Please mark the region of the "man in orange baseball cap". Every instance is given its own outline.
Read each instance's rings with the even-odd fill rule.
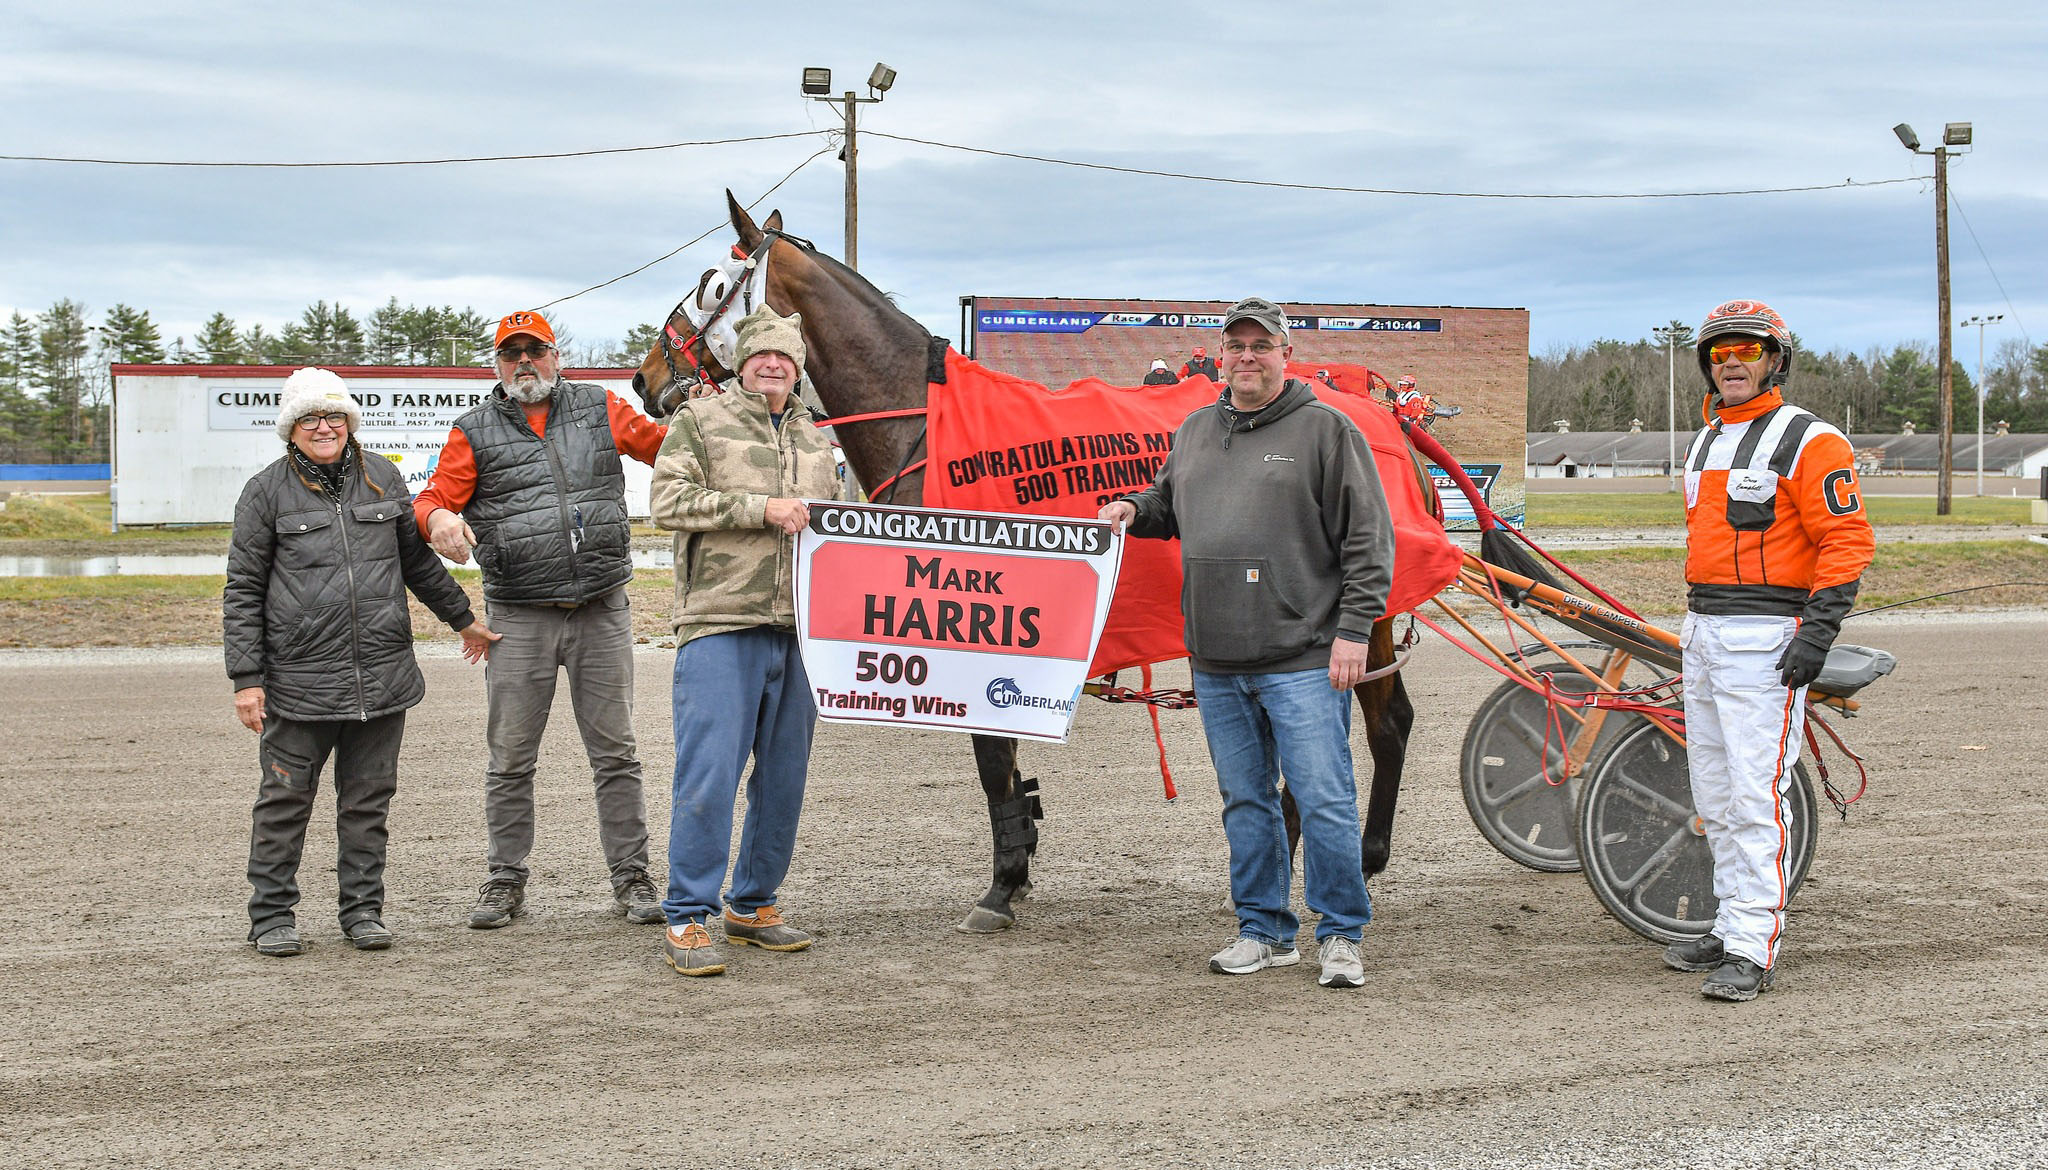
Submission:
[[[413,503],[420,528],[443,557],[466,564],[473,549],[482,571],[489,622],[503,635],[486,676],[489,762],[484,781],[490,871],[468,923],[478,930],[506,926],[522,908],[534,833],[536,759],[559,677],[566,670],[577,722],[594,775],[599,832],[617,908],[633,923],[662,923],[660,897],[647,876],[648,854],[641,770],[632,723],[633,635],[626,586],[633,574],[621,455],[652,465],[667,431],[605,388],[563,380],[555,331],[543,315],[531,310],[509,313],[498,322],[494,337],[498,382],[487,400],[456,419],[430,482]]]

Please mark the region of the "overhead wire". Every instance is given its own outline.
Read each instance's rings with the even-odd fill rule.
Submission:
[[[85,157],[0,154],[0,161],[16,161],[135,167],[261,169],[329,169],[405,167],[569,158],[664,151],[693,147],[739,144],[813,136],[819,131],[808,130],[772,134],[622,147],[503,155],[413,159],[286,162],[270,161],[204,161],[120,159]]]
[[[1240,178],[1124,166],[997,150],[867,130],[867,136],[968,153],[1084,169],[1241,186],[1358,194],[1443,198],[1524,200],[1629,199],[1659,199],[1740,196],[1793,193],[1881,186],[1921,181],[1916,177],[1861,181],[1846,179],[1839,183],[1787,187],[1667,192],[1488,192],[1366,187]]]
[[[534,311],[545,309],[619,282],[669,259],[700,242],[726,225],[722,221],[666,253],[623,273],[599,283],[533,307]],[[805,158],[753,201],[745,205],[748,210],[752,210],[808,165],[831,151],[832,147],[828,146]]]
[[[1962,207],[1952,180],[1947,186],[1948,197],[1953,204],[1958,215],[1962,220],[1987,269],[2000,292],[2009,313],[2013,318],[2016,326],[2020,328],[2022,337],[2028,348],[2032,349],[2031,336],[1990,260],[1981,242]]]

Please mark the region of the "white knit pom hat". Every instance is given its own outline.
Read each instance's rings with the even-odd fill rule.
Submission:
[[[340,411],[346,414],[351,438],[361,428],[361,409],[339,376],[326,369],[309,367],[297,370],[284,380],[276,429],[281,439],[289,442],[297,419],[308,414]]]

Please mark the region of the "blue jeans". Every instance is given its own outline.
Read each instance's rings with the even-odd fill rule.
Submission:
[[[732,886],[722,903],[745,915],[773,903],[792,860],[817,712],[793,629],[758,627],[692,639],[679,650],[673,677],[673,715],[676,750],[665,917],[672,926],[721,912],[720,892],[731,860]],[[755,765],[746,780],[747,808],[736,859],[729,856],[737,791],[750,753]]]
[[[1272,674],[1215,674],[1193,671],[1194,687],[1223,802],[1222,821],[1229,846],[1232,895],[1241,936],[1291,947],[1301,925],[1290,905],[1291,870],[1277,780],[1283,774],[1301,815],[1305,903],[1319,918],[1315,933],[1318,942],[1335,934],[1359,941],[1372,912],[1363,874],[1357,800],[1349,742],[1351,691],[1330,688],[1327,668]]]

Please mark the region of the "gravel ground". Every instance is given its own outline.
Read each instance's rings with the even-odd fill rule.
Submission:
[[[482,867],[480,675],[444,649],[422,650],[431,694],[412,715],[393,825],[388,916],[399,945],[379,955],[352,952],[333,923],[332,801],[322,796],[303,869],[306,957],[261,960],[243,943],[244,851],[255,739],[233,722],[215,647],[0,653],[0,1013],[0,1164],[28,1166],[975,1166],[1800,1167],[2038,1166],[2047,1160],[2048,794],[2037,738],[2048,717],[2048,612],[1870,618],[1857,635],[1902,659],[1843,733],[1872,762],[1872,791],[1844,823],[1830,818],[1793,919],[1780,987],[1749,1006],[1708,1003],[1647,944],[1604,915],[1578,876],[1524,871],[1490,850],[1465,817],[1456,777],[1458,743],[1494,676],[1432,639],[1408,667],[1419,716],[1391,871],[1378,880],[1362,991],[1317,989],[1311,963],[1234,980],[1205,974],[1203,960],[1232,933],[1215,789],[1193,713],[1163,716],[1182,799],[1163,804],[1147,720],[1133,708],[1088,707],[1069,746],[1028,752],[1048,807],[1033,896],[1008,934],[968,938],[950,930],[987,880],[987,820],[959,737],[822,726],[787,910],[822,941],[799,956],[739,952],[724,979],[681,980],[660,962],[656,932],[610,913],[583,764],[564,699],[545,749],[530,913],[509,930],[473,933],[461,925]],[[657,850],[666,821],[668,652],[642,649],[636,710]]]

